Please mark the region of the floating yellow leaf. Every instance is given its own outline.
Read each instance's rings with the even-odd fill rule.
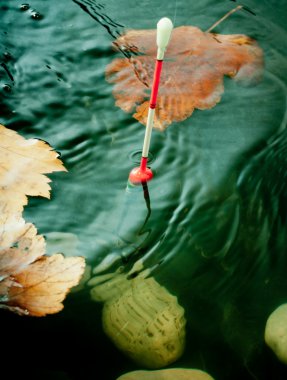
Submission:
[[[0,126],[0,204],[5,203],[6,207],[10,214],[14,211],[22,211],[23,206],[27,204],[27,200],[26,195],[50,197],[50,187],[48,183],[52,181],[42,173],[51,173],[57,171],[66,171],[62,163],[58,158],[59,154],[52,149],[47,143],[41,140],[33,139],[25,139],[14,131],[8,129],[1,125]]]
[[[1,249],[0,254],[0,279],[15,275],[28,267],[34,261],[45,253],[45,242],[43,237],[37,234],[37,230],[33,224],[25,224],[24,220],[21,218],[15,224],[10,226],[6,232],[7,224],[4,224],[5,228],[3,232],[0,235],[0,245]]]
[[[79,257],[65,258],[59,254],[45,257],[46,245],[43,236],[38,235],[34,225],[26,222],[22,217],[23,206],[27,203],[27,195],[50,196],[50,179],[43,174],[55,171],[66,170],[58,158],[58,154],[45,142],[33,139],[26,140],[15,132],[0,125],[0,307],[22,314],[37,316],[42,316],[60,311],[63,307],[62,303],[69,289],[78,284],[84,271],[85,263],[83,258]]]
[[[34,316],[42,316],[59,312],[63,307],[62,302],[70,288],[77,285],[83,273],[85,265],[84,259],[80,257],[73,257],[65,258],[60,253],[52,256],[46,256],[42,257],[21,272],[14,276],[14,283],[10,284],[7,293],[8,300],[6,304],[12,310],[22,314],[28,313]]]

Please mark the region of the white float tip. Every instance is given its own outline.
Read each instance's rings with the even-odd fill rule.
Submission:
[[[161,19],[160,19],[158,23],[157,24],[157,41],[158,51],[157,58],[158,60],[162,60],[164,56],[165,50],[169,42],[171,34],[173,28],[173,24],[171,20],[169,18],[165,17]]]

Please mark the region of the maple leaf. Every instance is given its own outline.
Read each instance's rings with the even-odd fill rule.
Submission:
[[[33,263],[29,265],[26,269],[13,276],[13,281],[6,281],[7,283],[4,293],[7,300],[5,305],[1,305],[1,307],[7,308],[20,314],[27,314],[35,316],[43,316],[47,314],[57,313],[64,308],[62,302],[70,288],[78,284],[79,280],[83,273],[85,265],[85,260],[81,257],[73,257],[65,258],[60,254],[56,254],[51,256],[43,256]]]
[[[23,206],[27,204],[27,199],[26,195],[37,196],[50,197],[50,192],[51,188],[49,184],[52,181],[42,173],[51,173],[57,171],[66,171],[62,163],[58,158],[59,154],[52,149],[47,143],[41,140],[33,139],[25,139],[14,131],[8,129],[1,125],[0,126],[0,206],[3,210],[4,205],[11,215],[11,213],[22,212]]]
[[[58,154],[45,142],[34,139],[25,139],[16,133],[0,125],[0,308],[5,308],[22,315],[42,316],[60,311],[63,307],[62,303],[70,288],[78,284],[85,268],[84,257],[73,257],[65,258],[60,254],[45,257],[46,245],[44,237],[37,234],[37,230],[33,224],[25,222],[22,216],[23,207],[27,202],[27,195],[37,195],[49,198],[50,194],[49,178],[43,174],[66,169],[58,158]]]
[[[85,260],[81,257],[73,257],[65,258],[60,254],[49,256],[44,256],[46,243],[42,235],[37,235],[37,231],[34,225],[30,223],[26,223],[21,217],[18,221],[14,220],[14,229],[10,228],[7,233],[5,224],[0,233],[0,303],[0,308],[5,308],[20,314],[26,314],[36,316],[42,316],[60,311],[63,307],[62,302],[71,287],[77,285],[84,271],[85,265]]]
[[[190,26],[181,26],[173,30],[170,42],[166,52],[166,58],[162,72],[155,116],[154,127],[162,131],[174,121],[181,121],[192,115],[194,109],[204,110],[212,108],[219,102],[224,91],[223,81],[224,75],[249,83],[255,83],[261,78],[263,71],[263,53],[256,41],[242,34],[230,35],[223,35],[205,32],[196,27]],[[107,81],[114,84],[113,94],[116,100],[116,105],[127,112],[137,111],[132,115],[141,123],[146,125],[150,94],[153,79],[154,65],[156,54],[156,30],[131,30],[116,40],[114,44],[122,50],[133,53],[130,58],[116,58],[106,69],[106,77]]]
[[[3,279],[7,277],[12,276],[27,268],[30,264],[40,257],[45,254],[45,242],[43,236],[37,235],[37,231],[34,225],[30,223],[26,224],[24,220],[21,217],[18,221],[14,220],[14,224],[7,229],[7,225],[2,225],[2,230],[0,234],[0,279]]]

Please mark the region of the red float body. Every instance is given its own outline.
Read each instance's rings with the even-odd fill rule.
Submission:
[[[133,184],[138,185],[136,184],[141,184],[142,182],[146,182],[151,180],[153,178],[153,174],[150,168],[147,167],[147,162],[148,158],[146,157],[142,157],[140,166],[135,168],[130,172],[129,177],[129,181]]]

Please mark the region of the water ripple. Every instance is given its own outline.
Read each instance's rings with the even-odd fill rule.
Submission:
[[[214,328],[214,337],[221,329],[227,333],[223,337],[245,360],[248,354],[243,352],[248,343],[229,333],[233,324],[250,338],[252,323],[242,326],[239,320],[261,321],[270,304],[264,300],[270,294],[278,301],[284,294],[278,283],[286,284],[286,274],[282,268],[286,268],[286,166],[286,59],[283,52],[286,45],[286,33],[282,25],[274,26],[274,20],[268,20],[263,6],[252,1],[247,4],[256,10],[256,18],[241,13],[222,25],[221,33],[245,33],[257,38],[265,53],[265,79],[255,87],[241,87],[231,79],[225,79],[225,92],[220,103],[211,110],[197,111],[188,119],[180,123],[174,123],[164,132],[153,131],[149,164],[154,172],[154,179],[145,186],[132,187],[127,181],[130,170],[139,163],[145,128],[116,106],[112,93],[112,86],[105,81],[105,69],[112,59],[123,54],[112,51],[111,38],[122,32],[122,20],[113,16],[96,1],[52,2],[44,7],[41,2],[35,2],[37,9],[44,17],[36,22],[15,6],[3,7],[3,28],[1,49],[0,84],[11,86],[11,92],[5,93],[1,102],[1,122],[27,137],[38,137],[45,140],[62,153],[62,158],[69,171],[65,174],[55,173],[52,179],[53,196],[51,201],[31,200],[25,214],[34,222],[42,233],[63,232],[78,235],[79,251],[97,271],[122,268],[128,271],[139,258],[146,268],[179,297],[186,310],[187,319],[195,333]],[[178,2],[176,23],[200,25],[203,29],[227,7],[223,1],[217,6],[207,0],[198,3]],[[131,17],[135,9],[123,9],[115,1],[108,4],[116,10],[129,28],[136,21],[140,27],[148,28],[163,8],[174,16],[174,4],[157,3],[139,17]],[[74,3],[92,5],[98,24]],[[263,310],[256,309],[255,304],[261,301]],[[259,342],[257,334],[253,341]],[[211,310],[203,315],[205,309]]]

